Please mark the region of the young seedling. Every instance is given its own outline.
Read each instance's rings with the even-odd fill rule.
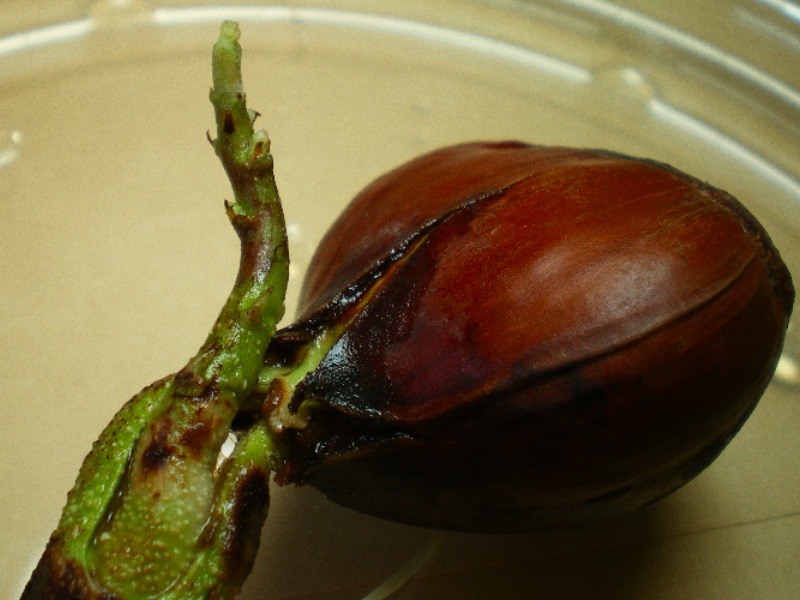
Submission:
[[[213,53],[213,90],[218,135],[212,143],[231,181],[235,200],[226,211],[241,240],[241,263],[235,286],[205,344],[183,369],[145,389],[123,408],[97,442],[83,465],[60,522],[22,598],[190,599],[234,597],[250,571],[268,506],[270,481],[312,484],[341,504],[377,516],[428,527],[485,532],[519,532],[585,524],[630,513],[674,491],[702,471],[721,452],[751,413],[773,375],[795,299],[790,273],[764,229],[735,197],[664,164],[604,151],[528,145],[516,142],[476,142],[435,150],[385,174],[359,193],[323,238],[306,274],[297,322],[278,331],[289,269],[286,235],[266,132],[254,130],[255,114],[246,107],[241,80],[237,25],[225,22]],[[227,439],[237,440],[230,457],[220,452]]]
[[[259,378],[265,351],[283,314],[289,260],[283,215],[274,176],[268,133],[254,130],[256,113],[247,109],[241,80],[239,27],[227,21],[213,50],[213,87],[210,96],[216,115],[217,137],[211,142],[231,182],[235,201],[226,204],[227,214],[241,241],[241,266],[232,291],[205,343],[183,369],[145,388],[122,408],[94,445],[82,467],[58,525],[22,597],[27,600],[37,598],[226,598],[236,595],[251,567],[268,507],[268,482],[279,456],[266,422],[258,419],[241,432],[230,458],[221,456],[222,444],[228,439],[235,416],[244,408]]]

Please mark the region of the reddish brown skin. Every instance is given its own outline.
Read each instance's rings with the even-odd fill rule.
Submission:
[[[378,290],[326,358],[298,387],[297,399],[315,398],[329,409],[330,429],[322,425],[305,442],[304,464],[294,477],[315,485],[342,504],[377,515],[425,526],[480,531],[518,531],[575,524],[627,513],[676,489],[709,465],[740,427],[767,386],[778,358],[793,301],[791,277],[761,226],[733,197],[665,165],[597,151],[479,143],[447,148],[421,157],[380,178],[355,198],[321,243],[308,274],[300,305],[306,320],[294,331],[342,314],[341,304],[355,303],[358,293],[336,297],[340,290],[383,269]]]

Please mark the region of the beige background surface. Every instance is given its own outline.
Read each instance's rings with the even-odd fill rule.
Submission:
[[[247,95],[269,129],[292,241],[294,283],[301,276],[316,241],[350,196],[376,175],[415,154],[444,144],[476,138],[515,138],[541,143],[602,147],[670,162],[735,194],[763,221],[800,281],[800,43],[797,5],[782,0],[693,2],[478,2],[447,0],[424,2],[291,2],[292,10],[261,3],[245,11],[184,10],[201,2],[5,2],[0,3],[0,286],[0,390],[2,394],[0,494],[0,598],[16,598],[54,526],[84,454],[120,405],[141,387],[181,366],[202,341],[235,275],[238,244],[223,214],[221,200],[231,194],[204,135],[211,124],[208,53],[221,18],[242,20]],[[795,317],[778,375],[752,417],[716,463],[678,493],[630,518],[588,529],[527,536],[486,537],[416,530],[339,509],[311,489],[276,489],[256,568],[242,598],[352,599],[362,598],[417,557],[414,579],[392,598],[800,599],[800,334]]]

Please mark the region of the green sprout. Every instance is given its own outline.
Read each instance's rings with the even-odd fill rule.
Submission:
[[[247,109],[242,83],[238,24],[225,21],[212,53],[213,85],[210,96],[216,115],[217,137],[211,142],[230,180],[235,200],[226,204],[228,216],[242,243],[239,273],[229,297],[203,346],[184,368],[144,389],[122,408],[95,443],[84,462],[57,527],[23,595],[23,599],[54,598],[156,598],[172,599],[229,598],[236,595],[251,570],[269,503],[268,483],[281,461],[274,434],[263,416],[239,431],[233,453],[226,458],[220,451],[231,433],[235,418],[246,408],[257,385],[266,385],[262,372],[265,353],[283,313],[289,261],[284,219],[274,177],[268,133],[254,130],[255,113]]]

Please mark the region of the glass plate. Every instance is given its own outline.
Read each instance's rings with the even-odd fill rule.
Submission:
[[[231,17],[242,22],[245,87],[270,134],[290,231],[295,287],[322,232],[354,193],[378,174],[423,151],[465,140],[513,138],[536,143],[604,148],[666,161],[736,195],[764,224],[800,282],[800,14],[795,3],[783,0],[660,3],[589,0],[517,1],[320,1],[243,5],[196,2],[37,2],[5,0],[0,18],[0,320],[0,388],[3,394],[0,595],[17,598],[55,523],[84,455],[119,406],[144,385],[180,367],[201,343],[236,274],[238,243],[223,214],[222,199],[231,194],[204,134],[212,125],[209,54],[220,20]],[[505,537],[448,534],[401,526],[341,509],[311,489],[275,489],[259,558],[242,598],[376,599],[399,587],[393,598],[784,598],[800,598],[800,337],[795,318],[775,380],[747,425],[713,466],[671,497],[627,519],[583,530]]]

